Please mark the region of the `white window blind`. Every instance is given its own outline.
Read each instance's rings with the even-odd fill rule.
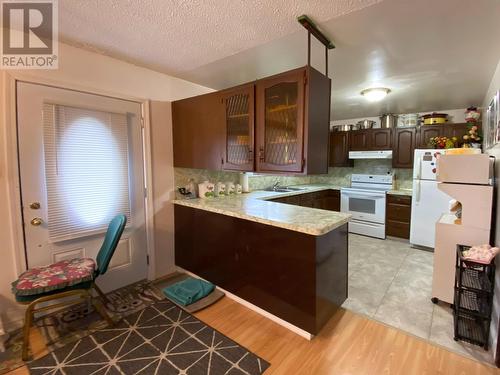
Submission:
[[[49,238],[54,242],[82,237],[105,231],[112,218],[119,213],[125,214],[130,221],[128,135],[128,119],[126,114],[112,113],[47,103],[43,110],[45,169],[48,209],[48,224]]]

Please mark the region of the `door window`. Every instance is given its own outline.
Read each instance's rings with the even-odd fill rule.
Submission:
[[[124,213],[130,219],[128,140],[128,121],[126,113],[111,113],[68,106],[45,103],[43,107],[43,126],[46,186],[47,190],[48,225],[49,237],[52,242],[77,238],[105,231],[108,224],[117,213]]]

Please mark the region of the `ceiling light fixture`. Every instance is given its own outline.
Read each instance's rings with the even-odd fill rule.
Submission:
[[[361,95],[363,95],[368,101],[372,102],[376,102],[381,100],[384,99],[387,94],[391,92],[391,90],[387,88],[380,87],[378,88],[371,88],[361,91]]]

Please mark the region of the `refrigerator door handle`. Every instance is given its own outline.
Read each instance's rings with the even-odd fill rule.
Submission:
[[[417,204],[420,200],[421,184],[421,182],[422,181],[418,180],[416,182],[416,188],[415,197]]]
[[[416,172],[416,179],[419,180],[421,179],[421,171],[422,165],[421,161],[422,161],[420,154],[417,159]]]

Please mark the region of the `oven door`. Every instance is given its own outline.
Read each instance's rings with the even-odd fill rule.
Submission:
[[[370,191],[359,189],[347,188],[341,190],[341,212],[352,214],[352,219],[355,220],[370,222],[374,223],[385,224],[386,193],[379,191]]]

